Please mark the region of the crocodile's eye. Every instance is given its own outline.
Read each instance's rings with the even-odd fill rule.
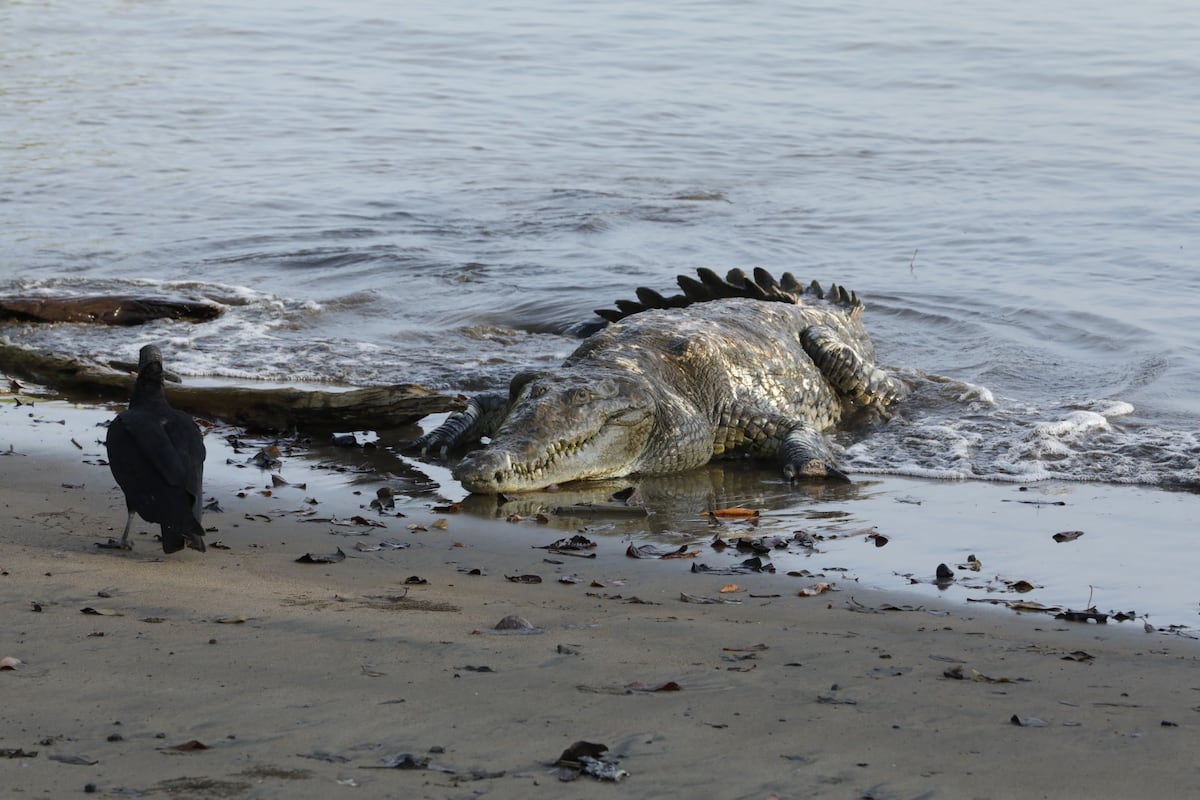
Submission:
[[[617,383],[611,380],[603,380],[591,386],[588,390],[591,397],[600,398],[609,398],[618,396],[621,390]]]
[[[589,402],[591,398],[591,392],[585,388],[575,388],[570,391],[568,395],[568,400],[571,405],[583,405]]]

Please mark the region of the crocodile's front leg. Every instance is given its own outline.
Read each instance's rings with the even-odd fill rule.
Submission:
[[[782,464],[784,476],[789,480],[822,479],[849,481],[848,477],[835,466],[833,456],[825,437],[809,423],[770,413],[742,413],[733,412],[723,415],[722,423],[718,428],[713,450],[714,458],[745,452],[767,458],[778,458]]]
[[[809,479],[824,479],[849,482],[850,478],[834,465],[833,458],[825,437],[819,432],[805,425],[799,425],[791,430],[786,436],[780,451],[784,474],[790,481]]]
[[[509,412],[509,395],[496,393],[489,393],[470,398],[464,411],[451,413],[441,425],[412,442],[410,447],[424,455],[432,451],[443,455],[449,450],[477,442],[480,438],[493,436]]]

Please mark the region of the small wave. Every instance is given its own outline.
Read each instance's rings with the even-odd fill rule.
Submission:
[[[280,379],[302,376],[330,381],[350,370],[329,370],[329,363],[310,355],[307,366],[297,366],[294,356],[321,349],[323,344],[301,341],[302,337],[289,338],[289,333],[309,329],[324,310],[316,301],[291,299],[241,286],[145,279],[90,279],[55,278],[37,280],[18,280],[0,287],[2,292],[40,297],[148,296],[207,301],[219,305],[223,312],[213,320],[199,323],[162,319],[131,327],[65,323],[49,324],[8,323],[0,326],[0,331],[13,343],[100,362],[129,361],[143,344],[158,343],[168,351],[172,370],[180,375]],[[345,349],[361,352],[365,346]]]
[[[1052,479],[1150,485],[1196,485],[1200,478],[1200,431],[1141,424],[1134,417],[1134,405],[1120,399],[1111,399],[1081,404],[1089,407],[1047,409],[1006,399],[983,403],[978,398],[991,392],[967,392],[959,382],[936,379],[919,383],[911,399],[895,418],[873,430],[869,436],[845,447],[844,465],[852,471],[867,474],[893,474],[927,478],[988,480],[1023,483]]]

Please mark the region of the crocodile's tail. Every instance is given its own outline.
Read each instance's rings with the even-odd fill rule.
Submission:
[[[615,309],[598,309],[594,312],[608,322],[615,322],[632,315],[648,310],[685,307],[692,304],[727,298],[742,298],[798,304],[806,297],[826,300],[843,306],[852,313],[860,312],[864,306],[855,293],[835,284],[827,292],[815,281],[804,287],[790,272],[784,273],[778,280],[764,269],[755,267],[752,276],[738,268],[729,271],[724,279],[708,268],[698,268],[697,273],[699,280],[687,275],[678,276],[677,281],[683,293],[667,297],[647,287],[636,288],[637,301],[617,300]]]

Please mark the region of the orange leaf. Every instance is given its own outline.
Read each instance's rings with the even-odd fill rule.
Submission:
[[[686,548],[681,548],[679,551],[666,554],[660,557],[663,559],[671,559],[694,558],[700,554],[700,550],[686,551]]]
[[[756,517],[760,515],[760,511],[756,509],[736,508],[727,508],[725,509],[718,509],[708,512],[710,516],[719,517],[730,517],[734,518],[743,517]]]

